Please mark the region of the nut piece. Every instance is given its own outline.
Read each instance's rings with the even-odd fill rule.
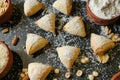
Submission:
[[[78,70],[76,74],[78,76],[82,76],[83,72],[82,70]]]
[[[16,46],[19,40],[19,37],[15,36],[14,37],[12,41],[12,45],[15,46]]]
[[[107,54],[103,55],[98,55],[98,60],[99,62],[105,64],[103,63],[107,63],[109,59],[109,55]]]
[[[83,56],[81,59],[81,63],[85,64],[89,62],[90,61],[88,57]]]
[[[54,72],[55,74],[59,74],[60,70],[59,69],[55,69]]]
[[[10,29],[6,28],[2,30],[3,35],[4,34],[9,32],[9,30]]]
[[[89,80],[94,80],[94,76],[92,75],[88,75]]]
[[[95,78],[96,77],[100,74],[96,71],[93,71],[92,74]]]
[[[65,75],[66,78],[70,78],[70,76],[71,76],[69,72],[66,72]]]

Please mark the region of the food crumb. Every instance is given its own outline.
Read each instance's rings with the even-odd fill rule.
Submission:
[[[120,65],[118,67],[120,70]]]
[[[76,74],[78,76],[82,76],[83,72],[82,70],[78,70]]]
[[[55,69],[54,72],[55,74],[59,74],[60,70],[59,69]]]
[[[22,72],[20,75],[21,79],[22,78],[25,76]]]
[[[101,63],[105,64],[106,63],[109,61],[109,55],[107,54],[102,55],[100,57],[100,55],[96,57],[98,57],[98,61]]]
[[[71,76],[69,72],[66,72],[65,75],[66,78],[70,78],[70,76]]]
[[[96,71],[93,71],[92,74],[95,78],[96,77],[100,74]]]
[[[85,64],[89,62],[90,61],[88,57],[83,56],[81,59],[81,63]]]
[[[92,75],[88,75],[89,80],[94,80],[94,76]]]
[[[28,71],[28,69],[27,68],[23,68],[22,71],[23,73],[24,71],[24,73]]]

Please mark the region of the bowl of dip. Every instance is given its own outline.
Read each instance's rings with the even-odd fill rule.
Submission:
[[[120,0],[87,0],[86,5],[86,9],[88,17],[94,22],[99,25],[108,25],[112,24],[117,21],[120,17]]]
[[[12,5],[11,0],[0,0],[0,24],[2,24],[8,21],[10,18],[12,14],[13,9]]]

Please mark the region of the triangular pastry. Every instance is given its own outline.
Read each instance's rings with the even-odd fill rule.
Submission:
[[[67,15],[69,15],[71,11],[72,7],[72,0],[57,0],[53,3],[53,7],[63,13]]]
[[[26,46],[26,50],[28,55],[31,55],[41,49],[47,45],[49,41],[44,38],[40,36],[35,34],[30,33],[28,34],[27,35]]]
[[[48,14],[44,16],[35,22],[35,24],[41,28],[42,29],[46,31],[53,32],[51,33],[55,34],[55,14],[53,13],[49,13],[51,14]]]
[[[91,43],[90,41],[91,47],[93,50],[95,55],[101,55],[106,51],[112,48],[114,48],[115,44],[113,41],[103,36],[102,36],[92,33],[91,36],[91,41],[90,39]]]
[[[84,23],[81,17],[75,16],[77,17],[75,17],[68,22],[63,28],[65,31],[71,34],[83,37],[87,36],[86,35]]]
[[[47,65],[45,64],[34,62],[35,63],[30,63],[28,66],[28,75],[30,79],[31,80],[45,80],[45,79],[51,71],[52,70],[52,66]]]
[[[67,69],[71,69],[74,62],[77,58],[80,53],[80,48],[78,48],[71,46],[62,46],[64,47],[60,47],[56,48],[56,49],[58,53],[58,55],[60,59],[63,64]]]
[[[25,0],[24,7],[24,12],[26,16],[31,16],[38,12],[40,10],[44,8],[43,4],[36,0]]]

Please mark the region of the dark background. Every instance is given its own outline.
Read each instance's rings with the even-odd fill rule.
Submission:
[[[14,58],[14,62],[13,66],[11,70],[6,77],[1,80],[19,80],[19,72],[21,72],[22,68],[27,68],[27,65],[31,62],[41,62],[45,64],[49,64],[53,66],[55,68],[59,68],[60,70],[60,74],[58,75],[54,74],[53,71],[50,73],[46,80],[51,80],[56,77],[60,80],[66,80],[64,76],[65,72],[67,72],[66,68],[64,67],[63,66],[58,57],[56,50],[55,51],[56,47],[57,47],[65,45],[69,45],[79,47],[81,48],[81,53],[76,61],[73,66],[73,68],[71,71],[71,78],[67,80],[87,80],[88,79],[88,75],[92,73],[92,71],[96,71],[99,72],[99,77],[98,77],[94,80],[111,80],[109,79],[113,76],[112,75],[119,71],[118,65],[120,64],[120,43],[117,43],[115,48],[107,52],[110,56],[110,59],[108,63],[106,64],[102,64],[98,62],[96,57],[93,54],[93,52],[91,48],[90,47],[90,34],[93,33],[104,35],[104,32],[102,31],[103,27],[99,26],[94,23],[91,22],[87,16],[86,11],[85,2],[78,0],[73,0],[73,8],[70,16],[67,16],[61,13],[53,8],[52,5],[55,0],[38,0],[43,3],[46,7],[45,9],[38,12],[38,13],[31,17],[26,17],[24,14],[23,10],[23,6],[24,0],[12,0],[14,8],[13,14],[10,20],[6,23],[0,26],[0,31],[2,31],[2,29],[7,28],[9,28],[9,33],[5,34],[3,34],[0,32],[0,39],[4,40],[9,46],[13,52]],[[26,37],[27,33],[34,33],[39,35],[49,40],[50,42],[46,47],[39,51],[34,55],[29,56],[26,54],[26,50],[24,49],[25,45]],[[66,22],[68,22],[73,16],[81,16],[85,22],[86,31],[87,35],[85,38],[83,38],[76,36],[71,35],[66,32],[64,32],[62,28]],[[56,13],[56,31],[57,35],[55,37],[53,34],[40,29],[40,28],[34,25],[34,22],[46,14],[51,13],[51,12]],[[110,25],[109,28],[113,30],[111,31],[119,35],[120,31],[120,26],[119,19],[114,25]],[[90,63],[86,64],[82,64],[79,62],[80,58],[83,54],[84,55],[90,58]],[[12,46],[11,43],[12,40],[15,35],[19,37],[21,39],[20,40],[17,45],[18,46]],[[79,69],[83,70],[83,76],[81,77],[77,77],[76,75],[76,71]]]

